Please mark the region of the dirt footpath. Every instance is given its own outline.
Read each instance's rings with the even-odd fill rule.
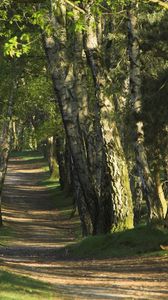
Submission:
[[[2,265],[19,274],[25,275],[51,283],[56,291],[60,293],[60,300],[64,294],[67,299],[112,299],[168,299],[168,257],[139,258],[95,260],[73,260],[67,259],[67,253],[62,247],[75,241],[75,237],[76,223],[68,218],[64,211],[60,212],[56,206],[56,202],[47,188],[39,186],[38,182],[44,178],[44,173],[41,168],[44,163],[43,161],[36,163],[26,163],[21,159],[15,157],[10,160],[3,193],[3,216],[6,223],[10,228],[15,228],[16,234],[16,239],[11,241],[10,247],[0,247],[0,258],[2,261]]]

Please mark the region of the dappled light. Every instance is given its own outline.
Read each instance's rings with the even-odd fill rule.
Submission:
[[[39,247],[39,251],[44,249],[42,247],[54,247],[58,248],[74,241],[73,231],[76,229],[74,220],[70,223],[69,218],[71,211],[71,203],[63,209],[62,214],[58,211],[53,193],[50,189],[39,185],[39,181],[47,178],[48,173],[41,171],[45,162],[40,163],[37,159],[37,165],[34,165],[30,160],[28,168],[24,169],[24,161],[22,159],[17,160],[17,169],[16,167],[15,160],[10,159],[3,192],[3,202],[2,215],[6,225],[15,228],[16,235],[13,244],[18,247],[26,245],[28,250],[29,246]],[[28,173],[33,168],[35,173]],[[30,253],[31,249],[29,249]]]
[[[86,300],[125,299],[168,300],[168,107],[167,103],[168,91],[168,5],[166,0],[84,0],[30,0],[0,0],[0,300]]]
[[[151,299],[167,299],[168,295],[167,289],[168,281],[167,273],[168,263],[167,257],[139,258],[141,257],[111,259],[93,258],[91,254],[90,259],[82,259],[68,255],[72,248],[63,247],[72,244],[76,241],[75,233],[78,229],[79,223],[77,215],[70,220],[71,208],[71,202],[63,201],[61,210],[57,208],[57,197],[62,197],[60,188],[55,190],[51,189],[39,184],[39,182],[46,179],[48,173],[41,172],[39,161],[33,167],[36,172],[31,174],[31,183],[29,180],[29,175],[23,167],[24,165],[21,157],[17,162],[17,168],[13,159],[9,160],[8,170],[3,192],[3,207],[2,211],[5,226],[9,228],[13,229],[12,237],[7,240],[5,248],[0,246],[0,259],[1,265],[7,270],[19,276],[23,274],[35,280],[40,279],[42,285],[42,282],[50,284],[49,289],[54,296],[50,299],[79,299],[88,299],[92,294],[92,299],[126,299],[125,297],[136,299],[142,299],[146,298]],[[19,281],[22,287],[25,288],[23,282]],[[31,161],[28,167],[32,168]],[[16,184],[13,184],[14,177]],[[15,286],[16,281],[12,282]]]
[[[51,258],[49,263],[45,262],[41,263],[37,262],[32,258],[26,261],[21,258],[18,266],[17,259],[12,259],[7,261],[6,265],[19,274],[25,273],[33,278],[38,279],[40,273],[40,277],[42,281],[51,283],[62,294],[75,295],[76,299],[87,299],[91,294],[93,299],[115,299],[117,298],[126,299],[125,297],[136,299],[157,299],[161,297],[161,299],[167,299],[168,294],[167,287],[168,282],[167,273],[167,259],[139,259],[141,258],[127,259],[100,260],[71,261],[59,261],[55,261]]]

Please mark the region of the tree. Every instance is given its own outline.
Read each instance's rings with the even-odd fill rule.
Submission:
[[[141,82],[140,62],[139,55],[139,45],[137,23],[137,18],[136,11],[137,1],[135,1],[128,7],[128,15],[129,21],[128,25],[129,43],[130,72],[130,87],[131,101],[133,110],[135,131],[135,147],[136,157],[138,169],[142,182],[145,195],[147,202],[148,211],[149,215],[149,220],[152,222],[162,220],[165,218],[167,211],[167,207],[166,200],[161,196],[160,198],[160,189],[157,188],[156,184],[153,179],[148,162],[146,150],[144,144],[144,126],[142,118],[142,105]]]
[[[167,131],[165,99],[167,66],[164,62],[167,49],[164,34],[163,20],[166,20],[164,9],[143,2],[137,10],[136,1],[96,1],[74,2],[67,0],[58,1],[53,0],[42,5],[17,4],[12,1],[4,6],[6,11],[4,16],[2,33],[4,49],[7,56],[18,57],[17,61],[20,67],[20,71],[17,80],[17,91],[12,118],[12,137],[13,147],[17,149],[23,147],[38,148],[43,151],[49,163],[51,174],[55,174],[55,165],[59,165],[60,182],[62,189],[73,193],[80,217],[84,235],[105,233],[116,230],[122,230],[133,227],[133,209],[132,198],[135,207],[139,195],[147,200],[149,219],[153,222],[163,220],[166,214],[167,206],[162,187],[163,174],[166,169],[166,151],[167,143],[164,135]],[[158,29],[162,42],[153,47],[149,37]],[[138,189],[134,180],[132,189],[138,193],[131,193],[130,186],[130,176],[137,177]],[[149,52],[155,60],[155,66],[146,64]],[[151,90],[158,95],[151,97]],[[149,22],[148,18],[155,19],[154,23]],[[157,74],[157,79],[153,81],[153,74]],[[151,104],[155,100],[156,110]],[[141,70],[143,60],[146,66]],[[130,78],[130,91],[127,85]],[[156,51],[163,54],[156,56]],[[151,135],[154,128],[155,135]],[[3,115],[6,108],[3,106]],[[45,55],[49,66],[47,67]],[[152,88],[154,82],[156,89]],[[152,116],[152,122],[148,121]],[[157,119],[158,126],[155,125]],[[152,151],[153,155],[148,155]]]

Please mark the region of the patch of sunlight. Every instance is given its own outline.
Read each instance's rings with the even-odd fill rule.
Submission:
[[[41,160],[45,158],[41,155],[33,155],[35,156],[31,155],[33,156],[24,156],[20,158],[24,161],[35,160]]]

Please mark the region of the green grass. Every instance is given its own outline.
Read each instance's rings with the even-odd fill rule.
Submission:
[[[47,169],[46,169],[45,168],[47,168],[47,166],[45,167],[44,168],[44,170],[46,170],[46,175],[44,179],[43,180],[38,182],[38,185],[41,186],[46,187],[48,189],[56,189],[60,187],[59,181],[56,179],[50,178],[49,175],[50,175]]]
[[[24,164],[28,164],[41,162],[45,162],[45,160],[43,156],[40,152],[36,151],[28,150],[24,150],[26,151],[13,151],[10,153],[10,157],[13,158],[20,158]],[[20,163],[19,161],[18,163]]]
[[[5,270],[1,269],[0,272],[0,299],[3,300],[39,300],[37,299],[44,300],[64,299],[60,294],[58,295],[51,285],[37,280],[32,279],[28,277],[15,274]]]
[[[56,178],[49,177],[49,173],[46,173],[44,179],[38,183],[40,187],[41,186],[46,187],[49,191],[51,200],[55,201],[55,208],[59,210],[61,217],[63,217],[66,219],[70,219],[73,214],[73,199],[72,195],[67,195],[67,192],[62,191],[60,187],[59,180]],[[71,220],[71,224],[72,222],[75,226],[74,236],[77,241],[80,239],[81,239],[81,229],[80,222],[77,211]]]
[[[26,160],[33,158],[38,158],[39,156],[42,157],[42,154],[38,151],[34,150],[36,151],[30,150],[25,150],[21,151],[12,151],[10,154],[11,157],[15,157],[18,158],[16,157],[20,158],[18,157],[25,159],[25,160],[28,159]]]
[[[39,181],[38,185],[41,186],[42,186],[49,190],[50,196],[53,199],[55,199],[56,208],[60,210],[60,211],[69,210],[71,211],[72,209],[73,204],[73,200],[71,195],[67,195],[64,191],[62,191],[60,187],[59,180],[56,178],[50,178],[48,172],[46,172],[45,177],[42,181]]]
[[[142,226],[134,229],[128,230],[121,232],[110,234],[103,236],[97,236],[84,238],[82,241],[77,244],[68,247],[70,255],[74,256],[78,258],[99,258],[122,257],[126,257],[138,255],[146,255],[150,256],[155,255],[168,255],[168,251],[160,250],[160,245],[168,244],[168,232],[163,230],[155,229],[146,226]]]
[[[4,246],[8,246],[12,243],[11,242],[15,240],[15,233],[14,229],[11,229],[11,228],[7,226],[5,222],[3,222],[3,226],[0,227],[0,247]]]

